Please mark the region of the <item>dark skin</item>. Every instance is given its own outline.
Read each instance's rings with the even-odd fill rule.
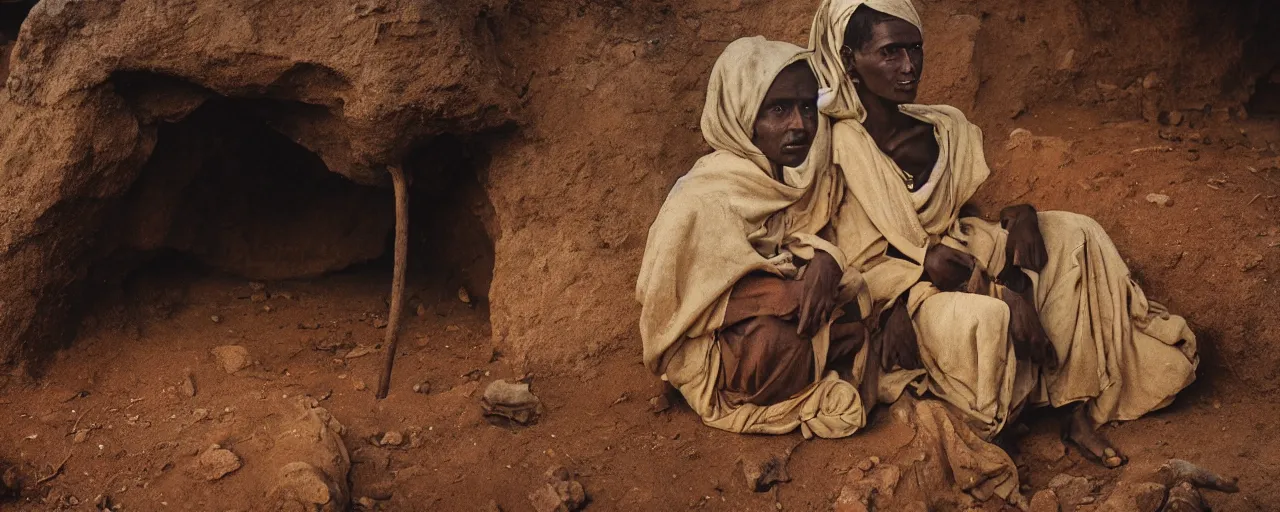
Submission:
[[[817,132],[818,122],[818,81],[806,63],[799,62],[789,66],[780,72],[763,99],[754,124],[752,142],[769,160],[773,167],[774,178],[779,179],[781,167],[797,167],[804,163]],[[835,310],[838,288],[844,272],[832,256],[822,251],[815,251],[815,257],[808,262],[802,279],[787,281],[788,300],[799,303],[798,334],[810,338],[830,321]]]
[[[841,47],[841,58],[868,114],[864,126],[879,148],[913,179],[913,192],[926,184],[941,152],[931,125],[901,112],[899,106],[915,101],[924,63],[923,38],[918,28],[905,20],[893,19],[874,24],[869,40],[859,48]],[[1040,323],[1029,281],[1021,269],[1041,271],[1047,263],[1047,253],[1034,207],[1024,204],[1005,208],[1001,213],[1002,226],[1007,230],[1006,269],[996,280],[1010,289],[1002,298],[1011,310],[1009,333],[1018,356],[1052,370],[1057,368],[1057,356]],[[899,299],[881,318],[881,365],[886,369],[897,367],[912,369],[921,367],[916,334],[904,301]],[[937,244],[927,250],[922,278],[946,292],[961,289],[974,273],[974,259],[961,251]],[[1082,407],[1077,407],[1066,423],[1066,436],[1092,458],[1109,467],[1115,467],[1126,462],[1099,434]]]

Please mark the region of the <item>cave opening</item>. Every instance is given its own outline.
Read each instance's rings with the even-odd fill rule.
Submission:
[[[103,256],[91,271],[92,320],[101,320],[106,313],[126,307],[142,314],[160,312],[163,317],[196,301],[187,291],[202,280],[233,282],[237,287],[282,283],[281,288],[307,288],[314,295],[334,295],[331,302],[348,300],[340,295],[358,289],[382,295],[390,291],[394,234],[394,198],[392,188],[361,185],[330,170],[321,157],[272,127],[322,107],[275,100],[214,97],[175,122],[161,123],[157,129],[155,147],[102,234]],[[462,137],[442,135],[418,145],[403,162],[412,179],[407,315],[473,308],[487,324],[488,312],[486,297],[493,267],[493,248],[485,227],[489,203],[474,171],[484,162],[479,144]],[[465,289],[472,304],[461,303],[458,289]]]

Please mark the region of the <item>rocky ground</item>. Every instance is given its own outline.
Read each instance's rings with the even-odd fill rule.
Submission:
[[[327,410],[343,426],[340,437],[350,458],[350,501],[363,509],[524,510],[562,498],[573,501],[580,484],[593,510],[828,509],[874,459],[888,465],[912,440],[912,431],[880,411],[866,431],[850,439],[802,442],[799,435],[764,437],[731,435],[706,428],[678,401],[666,409],[655,380],[640,366],[638,345],[596,357],[579,374],[526,375],[495,348],[490,336],[482,290],[464,304],[456,290],[419,275],[390,396],[381,402],[372,397],[381,359],[388,269],[382,263],[320,279],[258,283],[207,273],[177,263],[134,275],[121,296],[104,300],[90,316],[74,349],[62,352],[38,381],[10,380],[0,399],[8,412],[0,421],[0,445],[19,478],[21,494],[8,508],[84,510],[102,502],[123,510],[253,510],[277,484],[284,464],[272,449],[280,440],[281,424],[297,415],[299,399]],[[1231,316],[1232,305],[1215,300],[1225,288],[1250,301],[1275,301],[1273,262],[1280,243],[1273,216],[1280,205],[1280,173],[1273,148],[1280,131],[1269,121],[1226,122],[1204,131],[1139,122],[1105,122],[1077,112],[1026,117],[1015,122],[1030,134],[989,134],[989,156],[998,167],[1034,165],[1063,169],[1029,181],[995,179],[990,195],[1016,193],[1049,209],[1068,203],[1100,218],[1141,277],[1152,267],[1166,268],[1167,279],[1144,281],[1148,291],[1202,326],[1207,315]],[[1280,441],[1270,433],[1277,405],[1264,379],[1236,381],[1212,342],[1219,333],[1205,332],[1204,377],[1168,409],[1103,431],[1131,456],[1123,470],[1100,469],[1060,443],[1052,414],[1032,414],[1018,457],[1026,498],[1051,488],[1067,510],[1100,510],[1109,497],[1137,493],[1173,457],[1239,478],[1240,493],[1205,493],[1214,510],[1270,510],[1280,506]],[[498,379],[529,382],[542,407],[530,426],[485,419],[485,388]],[[755,493],[743,472],[772,458],[785,458],[785,480]],[[1077,180],[1079,166],[1095,170]]]

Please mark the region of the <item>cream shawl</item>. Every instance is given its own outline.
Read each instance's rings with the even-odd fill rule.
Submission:
[[[834,163],[839,167],[853,200],[840,210],[837,238],[853,267],[863,273],[875,302],[882,308],[916,285],[923,270],[924,256],[930,244],[955,242],[945,235],[956,227],[960,209],[990,174],[982,150],[982,133],[956,109],[948,106],[902,105],[901,112],[933,125],[940,148],[940,157],[931,177],[934,187],[920,206],[900,180],[896,163],[881,151],[862,124],[867,116],[840,56],[846,25],[856,9],[862,5],[895,16],[920,27],[920,17],[909,0],[825,0],[819,8],[812,27],[810,43],[820,85],[830,91],[831,101],[824,105],[823,113],[835,120],[832,139]],[[931,287],[925,285],[913,291],[910,301],[913,311]],[[887,252],[892,245],[908,259],[888,257]]]
[[[735,283],[750,272],[762,271],[789,278],[798,274],[795,258],[810,260],[816,248],[832,254],[843,267],[846,258],[838,248],[816,235],[829,224],[845,188],[829,164],[829,128],[823,118],[810,156],[799,168],[784,168],[781,181],[773,178],[770,162],[751,142],[757,110],[777,74],[791,64],[807,60],[809,53],[800,47],[755,37],[739,39],[728,46],[713,68],[701,122],[703,136],[715,151],[699,160],[689,173],[676,182],[650,230],[636,292],[642,307],[640,326],[646,366],[675,385],[708,425],[736,432],[784,433],[803,423],[806,433],[835,438],[853,433],[865,420],[856,388],[831,376],[815,375],[816,384],[785,403],[764,407],[751,405],[731,406],[721,399],[715,387],[719,369],[719,348],[714,335],[721,326],[727,298]],[[861,304],[870,304],[858,272],[845,272],[842,291],[846,300],[857,300],[857,292],[862,291]],[[825,364],[829,330],[825,329],[814,339],[815,357]]]

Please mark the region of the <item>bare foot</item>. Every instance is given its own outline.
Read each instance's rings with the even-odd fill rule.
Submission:
[[[1128,463],[1127,458],[1123,456],[1104,438],[1098,433],[1094,424],[1088,416],[1086,408],[1082,405],[1077,407],[1066,420],[1064,440],[1076,445],[1086,458],[1108,468],[1116,468]]]

